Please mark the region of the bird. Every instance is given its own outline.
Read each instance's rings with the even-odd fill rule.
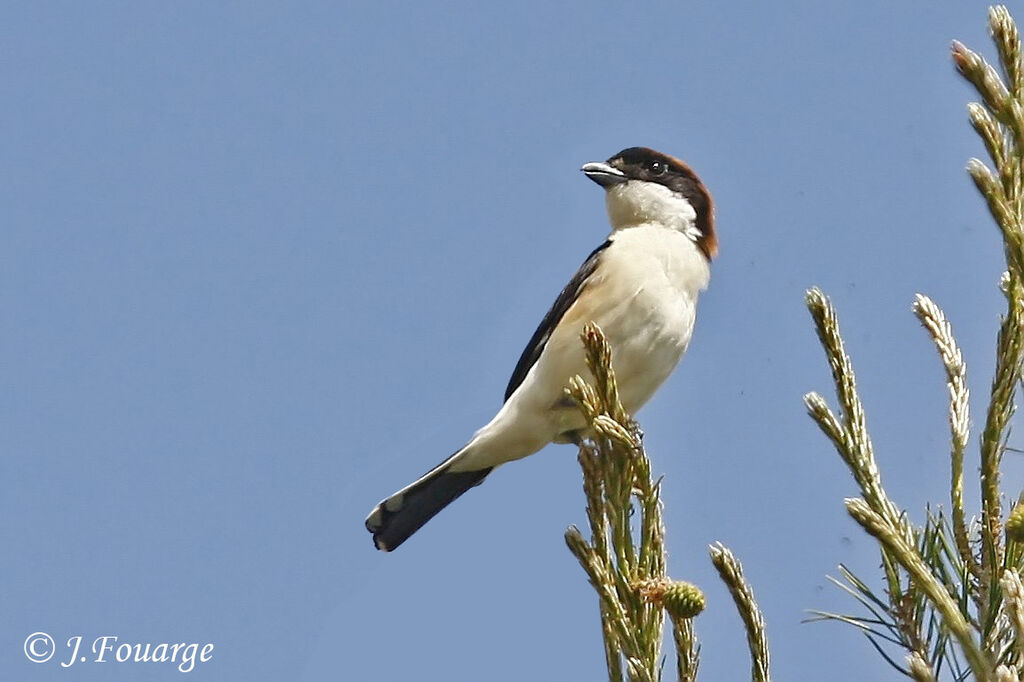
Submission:
[[[622,405],[631,415],[647,402],[674,369],[689,345],[694,328],[698,296],[710,283],[710,265],[718,250],[712,195],[689,165],[677,158],[646,147],[630,147],[601,162],[585,163],[581,172],[604,189],[606,208],[611,230],[605,241],[592,251],[555,300],[527,344],[510,378],[500,410],[464,446],[418,479],[377,504],[364,521],[377,549],[391,552],[462,494],[481,483],[498,466],[536,453],[550,443],[579,443],[584,436],[585,420],[565,389],[573,375],[590,376],[580,335],[584,325],[592,321],[600,327],[610,346]]]

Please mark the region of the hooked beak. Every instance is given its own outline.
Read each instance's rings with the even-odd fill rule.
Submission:
[[[607,188],[617,184],[623,183],[628,181],[628,177],[621,171],[606,163],[600,162],[592,162],[583,165],[581,169],[587,176],[587,177],[603,187]]]

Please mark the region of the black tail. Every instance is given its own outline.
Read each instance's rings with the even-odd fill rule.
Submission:
[[[414,483],[379,503],[365,520],[366,527],[373,535],[374,543],[379,550],[393,551],[441,510],[472,487],[482,482],[492,468],[463,472],[449,472],[443,464]]]

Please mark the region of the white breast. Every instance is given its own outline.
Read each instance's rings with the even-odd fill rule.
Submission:
[[[708,285],[710,273],[708,262],[693,242],[679,231],[646,223],[617,231],[603,258],[604,281],[600,283],[604,300],[612,302],[596,321],[605,333],[613,349],[613,359],[624,405],[630,412],[639,409],[653,394],[675,367],[688,345],[693,332],[698,294]]]

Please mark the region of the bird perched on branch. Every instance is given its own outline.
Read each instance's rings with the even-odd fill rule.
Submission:
[[[514,370],[506,390],[504,404],[492,420],[474,434],[470,441],[426,474],[379,503],[364,522],[379,550],[393,551],[449,503],[480,482],[499,465],[531,455],[550,443],[579,442],[585,424],[582,415],[564,391],[572,376],[589,376],[579,332],[591,320],[601,328],[611,347],[621,402],[628,413],[635,413],[670,375],[688,346],[694,327],[698,294],[708,286],[711,260],[717,251],[711,195],[691,168],[680,160],[645,147],[627,148],[604,162],[587,163],[580,170],[604,189],[611,232],[605,242],[592,252],[559,295],[529,341]]]

